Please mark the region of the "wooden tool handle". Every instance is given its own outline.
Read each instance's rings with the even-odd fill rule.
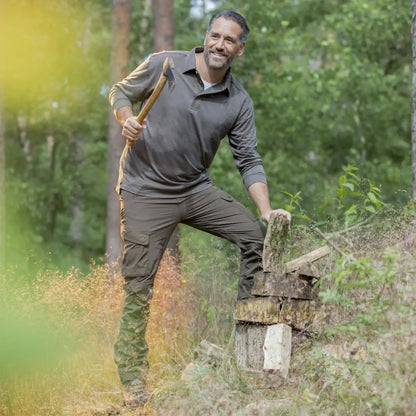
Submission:
[[[169,64],[168,58],[166,58],[164,62],[162,72],[155,88],[147,101],[141,110],[136,119],[139,124],[143,124],[145,118],[152,107],[154,103],[160,94],[167,80],[167,76],[165,74]]]

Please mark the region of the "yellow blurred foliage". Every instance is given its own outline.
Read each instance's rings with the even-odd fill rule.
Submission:
[[[35,99],[41,96],[51,96],[57,88],[61,90],[63,86],[71,82],[71,77],[80,77],[80,65],[82,64],[83,30],[85,19],[85,13],[77,1],[70,1],[56,0],[52,1],[38,0],[34,1],[26,0],[5,0],[0,3],[0,35],[2,42],[0,53],[0,81],[5,87],[7,100],[22,102]]]

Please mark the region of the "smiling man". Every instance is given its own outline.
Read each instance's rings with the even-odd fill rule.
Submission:
[[[213,21],[208,30],[205,39],[203,57],[205,62],[202,62],[201,54],[196,54],[197,62],[197,67],[202,70],[201,76],[207,78],[211,82],[220,82],[224,77],[226,72],[231,65],[234,59],[242,55],[244,51],[245,41],[241,39],[241,35],[245,40],[249,30],[243,32],[242,28],[236,21],[222,17]]]
[[[148,349],[145,339],[145,334],[155,275],[169,239],[177,224],[182,223],[225,239],[237,245],[241,251],[241,263],[237,298],[250,298],[254,274],[261,269],[262,251],[266,228],[262,221],[230,195],[216,187],[211,181],[208,170],[223,138],[228,137],[230,148],[243,181],[258,209],[264,222],[268,222],[272,210],[262,161],[257,151],[257,142],[252,101],[247,93],[231,74],[231,63],[243,54],[249,31],[245,18],[233,11],[220,11],[215,14],[209,23],[203,48],[198,47],[190,51],[163,52],[152,55],[125,79],[114,85],[110,92],[110,102],[122,129],[128,151],[124,152],[120,164],[119,191],[121,207],[121,234],[124,245],[122,268],[126,294],[120,331],[115,347],[115,358],[123,387],[126,406],[137,407],[151,398],[146,388],[147,356]],[[145,102],[157,84],[166,56],[174,61],[175,86],[172,91],[165,88],[150,111],[143,126],[138,123],[133,113],[133,104]],[[290,218],[290,214],[283,210],[275,210],[278,214]]]

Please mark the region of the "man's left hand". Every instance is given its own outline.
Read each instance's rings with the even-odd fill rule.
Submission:
[[[266,222],[269,223],[271,214],[272,214],[276,215],[280,217],[287,218],[289,221],[289,228],[290,230],[291,218],[291,213],[283,209],[277,209],[275,210],[270,210],[265,213],[262,215],[262,219]]]

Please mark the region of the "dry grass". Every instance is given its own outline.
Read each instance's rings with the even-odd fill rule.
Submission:
[[[238,415],[416,415],[416,365],[414,359],[416,343],[416,322],[414,310],[416,287],[414,276],[416,269],[416,225],[400,220],[332,236],[332,240],[357,258],[356,262],[342,259],[334,252],[321,265],[326,274],[321,289],[325,302],[315,323],[305,334],[295,334],[290,375],[286,381],[250,375],[238,371],[231,356],[215,367],[196,365],[187,377],[182,377],[182,371],[194,359],[193,350],[203,336],[230,351],[233,339],[223,335],[233,327],[225,319],[232,311],[235,292],[220,285],[229,285],[232,280],[228,275],[221,284],[222,265],[219,257],[213,260],[204,289],[203,283],[204,271],[188,268],[185,276],[167,256],[163,261],[157,277],[148,333],[150,368],[149,387],[154,391],[154,401],[140,412],[124,414],[161,415]],[[49,272],[33,278],[30,283],[11,274],[1,277],[0,364],[0,416],[67,415],[102,415],[108,406],[121,404],[120,388],[112,356],[113,343],[117,332],[123,295],[121,277],[111,275],[105,267],[92,266],[88,276],[82,276],[74,270],[66,274]],[[303,231],[294,229],[292,238],[302,244],[291,243],[290,254],[296,256],[323,243],[316,237],[302,238]]]
[[[10,274],[2,276],[0,299],[3,305],[1,309],[3,318],[0,322],[1,339],[0,350],[0,415],[87,415],[101,412],[109,406],[121,404],[121,393],[117,373],[113,361],[113,345],[117,333],[123,299],[122,276],[111,274],[105,266],[97,267],[93,265],[89,274],[83,277],[75,269],[64,275],[58,272],[47,272],[35,277],[30,282],[21,277]],[[169,256],[165,256],[157,277],[149,324],[148,337],[152,367],[149,383],[152,389],[157,388],[161,380],[174,377],[189,358],[186,348],[190,335],[196,300],[188,292],[179,270]]]
[[[112,346],[120,312],[122,296],[120,276],[115,276],[109,281],[109,273],[105,267],[92,267],[89,276],[81,276],[75,269],[64,275],[57,272],[47,272],[29,282],[17,276],[8,275],[3,277],[1,294],[3,310],[7,317],[2,326],[2,339],[9,339],[9,345],[1,344],[2,355],[1,365],[8,367],[1,380],[2,404],[2,415],[37,415],[64,414],[68,411],[77,413],[80,408],[99,406],[107,394],[111,402],[119,391],[111,358]]]

